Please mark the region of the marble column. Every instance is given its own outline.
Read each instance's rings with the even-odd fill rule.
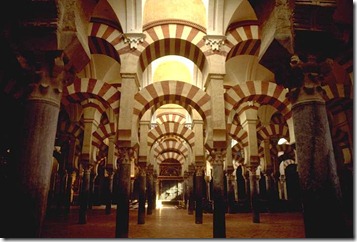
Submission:
[[[139,186],[138,197],[138,224],[145,224],[145,216],[146,192],[146,162],[139,162],[138,167],[139,167],[138,182]]]
[[[270,150],[270,141],[269,139],[265,139],[263,142],[264,146],[264,177],[265,181],[267,198],[268,204],[268,209],[270,210],[272,209],[272,205],[274,201],[274,190],[273,171],[273,164],[271,159]]]
[[[76,138],[72,136],[69,136],[66,151],[66,168],[68,175],[67,183],[65,188],[64,201],[64,213],[67,217],[70,212],[70,209],[72,197],[72,192],[73,185],[75,181],[76,175],[75,168],[75,164],[74,164],[76,156]]]
[[[82,146],[82,152],[80,158],[80,163],[83,169],[83,174],[81,188],[79,196],[80,203],[79,216],[79,224],[87,224],[87,210],[90,204],[91,182],[91,172],[94,165],[94,161],[92,157],[91,158],[92,152],[92,135],[98,126],[100,115],[99,111],[93,107],[87,107],[83,109],[83,114],[84,130]]]
[[[107,194],[105,205],[105,214],[111,214],[112,203],[113,199],[112,200],[113,194],[114,176],[114,169],[111,167],[107,166],[106,168],[108,175],[106,178],[107,180]]]
[[[203,222],[203,208],[202,204],[203,188],[203,176],[204,174],[203,165],[199,166],[196,163],[196,167],[195,186],[195,223],[198,224],[202,224]]]
[[[147,173],[146,180],[147,193],[146,191],[147,197],[147,204],[148,202],[147,211],[147,215],[151,215],[153,210],[153,205],[154,201],[153,201],[155,198],[153,192],[153,165],[149,163],[146,169]]]
[[[134,149],[130,147],[123,147],[119,149],[119,161],[118,174],[117,178],[119,179],[118,184],[118,194],[116,194],[117,198],[116,226],[115,237],[118,238],[128,238],[129,230],[129,207],[130,191],[131,171],[131,167],[132,159],[134,159]]]
[[[71,205],[73,197],[73,186],[77,175],[75,170],[73,170],[69,172],[66,189],[65,199],[65,204],[64,213],[67,218],[70,212]]]
[[[27,80],[23,80],[23,82],[29,83],[29,94],[25,103],[24,128],[21,142],[22,146],[14,176],[17,179],[13,185],[16,198],[22,205],[16,205],[16,211],[19,215],[16,219],[16,231],[13,231],[15,237],[25,237],[29,238],[40,237],[43,221],[45,216],[53,161],[53,153],[59,112],[63,81],[65,76],[64,69],[64,64],[59,54],[50,52],[51,53],[43,53],[36,56],[40,64],[40,68],[33,73],[29,70],[28,78],[34,78]]]
[[[306,62],[301,61],[297,56],[293,56],[291,60],[291,65],[294,71],[300,73],[300,79],[297,74],[295,80],[291,80],[296,84],[288,93],[290,101],[292,102],[292,114],[296,143],[296,153],[302,198],[305,229],[305,234],[307,238],[341,238],[346,236],[346,224],[342,208],[342,197],[339,179],[337,171],[328,119],[325,102],[323,96],[325,92],[319,81],[326,75],[331,68],[329,61],[317,63],[315,56],[309,55]]]
[[[235,209],[234,210],[235,198],[235,190],[234,183],[236,182],[236,178],[233,174],[234,171],[233,166],[228,166],[226,171],[227,183],[227,207],[228,213],[234,213]]]
[[[91,209],[93,205],[95,196],[95,184],[98,174],[97,169],[97,165],[96,163],[96,167],[91,170],[90,179],[90,191],[89,195],[88,208]]]
[[[253,223],[260,223],[260,212],[258,188],[256,171],[258,167],[259,157],[250,157],[250,165],[246,166],[249,171],[250,189],[250,201],[253,217]]]
[[[158,199],[158,193],[157,195],[158,187],[158,182],[157,177],[158,179],[157,170],[154,170],[153,175],[153,208],[155,211],[156,207],[157,204],[156,203]]]
[[[89,163],[85,164],[84,163],[82,164],[83,168],[83,173],[81,187],[79,197],[80,208],[79,209],[79,224],[86,224],[87,222],[87,210],[89,206],[90,187],[90,183],[91,171],[92,167]]]
[[[109,138],[108,153],[106,163],[106,170],[108,174],[107,178],[107,191],[106,206],[105,213],[107,214],[111,214],[111,208],[113,200],[113,196],[114,176],[115,172],[117,169],[117,163],[115,153],[116,148],[115,146],[116,140],[116,136],[112,134]]]
[[[223,150],[219,149],[215,150],[215,149],[211,151],[212,161],[211,160],[213,183],[213,203],[214,207],[213,212],[213,238],[226,238],[226,224],[225,219],[226,207],[224,195],[224,181],[223,158]]]
[[[188,168],[188,180],[187,178],[188,184],[188,213],[189,215],[193,215],[194,213],[194,207],[195,209],[194,202],[194,191],[193,187],[194,183],[193,175],[194,177],[195,168],[193,164],[190,164]]]

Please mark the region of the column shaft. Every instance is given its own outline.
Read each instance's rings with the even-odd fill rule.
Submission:
[[[139,188],[138,200],[139,204],[138,209],[138,224],[145,224],[145,213],[146,195],[146,168],[142,168],[141,166],[138,178]]]
[[[128,238],[129,228],[129,204],[130,194],[131,172],[131,163],[132,155],[133,151],[128,148],[121,148],[120,155],[123,157],[120,157],[120,162],[118,170],[118,185],[117,204],[116,225],[116,229],[115,238]]]
[[[79,224],[86,224],[87,222],[87,211],[89,204],[90,188],[90,184],[91,168],[89,167],[84,167],[84,169],[82,181],[81,188],[79,196],[80,207],[79,210]]]
[[[345,234],[345,227],[343,215],[341,208],[341,194],[339,180],[336,167],[330,133],[325,106],[320,103],[313,102],[300,105],[295,105],[293,108],[294,127],[295,131],[298,166],[298,171],[300,179],[304,212],[305,229],[306,237],[315,238],[330,238],[343,237]]]
[[[226,206],[224,196],[224,179],[223,160],[222,155],[220,151],[216,152],[213,155],[213,159],[212,163],[213,171],[212,173],[213,177],[213,201],[214,205],[213,214],[213,238],[226,238],[226,225],[225,220]]]
[[[195,184],[195,202],[196,200],[195,206],[196,204],[195,211],[195,223],[198,224],[202,224],[203,222],[203,208],[202,204],[203,188],[203,174],[201,166],[200,168],[196,169]]]

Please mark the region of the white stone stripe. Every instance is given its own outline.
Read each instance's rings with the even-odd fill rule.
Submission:
[[[163,31],[161,26],[156,26],[153,28],[159,40],[164,39],[164,36]]]
[[[96,36],[101,37],[103,36],[108,27],[108,26],[101,24],[99,28]]]
[[[176,36],[177,29],[177,25],[175,24],[170,24],[168,25],[169,33],[169,37],[171,38],[175,38]]]
[[[237,31],[240,36],[243,42],[244,41],[248,39],[248,38],[244,29],[244,27],[241,27],[237,28]]]
[[[92,28],[93,30],[93,24],[91,21],[88,26],[88,34],[86,35],[91,36],[92,34],[92,30],[93,32]]]
[[[252,35],[252,39],[259,39],[259,29],[257,25],[251,25],[250,27]]]
[[[183,31],[181,36],[181,40],[182,39],[186,40],[188,37],[192,28],[190,27],[184,26]]]

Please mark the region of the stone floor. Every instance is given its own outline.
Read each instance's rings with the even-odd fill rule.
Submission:
[[[189,215],[187,210],[177,208],[173,206],[166,206],[155,210],[152,215],[146,215],[145,220],[145,224],[137,224],[137,209],[130,210],[129,238],[162,239],[168,238],[173,239],[178,239],[213,238],[213,215],[210,213],[203,213],[203,224],[195,224],[195,220],[194,215]],[[263,213],[260,215],[261,223],[252,223],[252,213],[238,213],[236,214],[226,214],[226,238],[247,238],[264,239],[283,238],[287,239],[300,238],[304,238],[304,233],[303,218],[301,213]],[[115,216],[116,213],[114,205],[110,215],[106,215],[103,206],[97,206],[88,211],[87,224],[78,224],[78,208],[72,208],[68,218],[53,218],[49,217],[45,219],[42,235],[43,238],[101,238],[103,239],[115,237]]]

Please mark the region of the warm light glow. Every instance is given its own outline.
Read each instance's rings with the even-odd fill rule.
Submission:
[[[174,55],[170,55],[159,58],[152,62],[152,74],[153,72],[152,81],[171,80],[178,80],[190,83],[192,82],[194,67],[194,63],[190,60],[184,57]]]
[[[284,138],[280,138],[278,142],[278,145],[287,144],[288,144],[288,141]]]

